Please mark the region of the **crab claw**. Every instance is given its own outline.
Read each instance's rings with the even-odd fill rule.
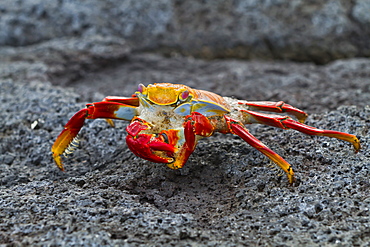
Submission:
[[[149,124],[145,121],[136,117],[126,129],[128,133],[126,138],[126,142],[130,150],[137,156],[153,162],[160,163],[172,163],[174,160],[174,156],[177,151],[177,149],[173,144],[169,143],[168,136],[165,132],[169,133],[177,130],[163,131],[158,134],[153,134],[139,133],[142,131],[146,130],[150,128]]]
[[[190,115],[186,116],[185,122],[184,122],[181,134],[177,135],[180,137],[178,141],[179,150],[175,156],[176,158],[174,162],[168,165],[169,168],[174,169],[178,169],[183,167],[187,161],[189,157],[193,152],[199,139],[203,137],[207,137],[212,135],[214,131],[214,128],[209,120],[203,115],[197,112],[194,112]]]

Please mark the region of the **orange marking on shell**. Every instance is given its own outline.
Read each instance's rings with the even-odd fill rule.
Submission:
[[[192,94],[194,95],[194,99],[210,101],[210,102],[214,102],[225,107],[225,108],[229,109],[229,106],[223,97],[219,95],[212,92],[207,91],[203,90],[196,90],[192,89]]]
[[[190,96],[192,96],[194,100],[204,100],[217,103],[229,109],[229,105],[226,102],[223,97],[214,93],[208,91],[202,90],[193,89],[185,85],[180,84],[162,83],[154,83],[156,84],[151,84],[146,87],[145,93],[150,101],[159,105],[170,105],[176,103],[180,96],[184,91],[188,91]]]
[[[151,84],[146,87],[146,91],[147,97],[150,101],[159,105],[169,105],[173,104],[177,102],[181,93],[187,90],[191,93],[192,89],[184,85],[179,84],[161,83],[154,83],[156,84]]]

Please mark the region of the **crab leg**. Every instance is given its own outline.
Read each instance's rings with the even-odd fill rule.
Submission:
[[[133,97],[129,97],[113,96],[108,96],[103,99],[103,101],[109,102],[113,102],[120,103],[132,106],[134,106],[138,107],[139,105],[139,100],[135,94],[131,96]]]
[[[276,153],[270,149],[259,140],[251,134],[241,122],[233,119],[227,116],[225,116],[225,118],[229,127],[230,132],[239,136],[250,145],[255,148],[275,163],[282,168],[282,169],[287,175],[289,183],[292,184],[294,183],[295,179],[293,170],[290,164],[286,161],[280,156]]]
[[[92,119],[103,118],[110,119],[131,120],[136,114],[136,108],[135,106],[114,102],[102,102],[87,104],[85,109],[82,109],[75,114],[68,122],[52,146],[51,151],[53,153],[53,157],[58,167],[62,170],[64,170],[60,155],[70,150],[69,149],[71,143],[73,146],[73,141],[82,127],[86,119]]]
[[[360,149],[360,143],[357,137],[354,135],[342,132],[329,130],[318,129],[304,124],[296,121],[287,116],[284,116],[269,114],[260,113],[246,110],[241,110],[244,119],[244,123],[250,124],[253,123],[258,123],[280,128],[285,129],[290,129],[288,128],[294,129],[301,132],[309,135],[324,136],[335,138],[349,142],[354,146],[355,152],[358,152]]]
[[[308,114],[303,111],[288,104],[282,101],[277,102],[265,101],[241,101],[241,100],[237,103],[241,105],[248,106],[249,111],[250,110],[256,110],[272,112],[280,113],[284,113],[284,112],[290,115],[292,115],[296,117],[300,123],[304,123],[305,120],[308,116]]]
[[[106,96],[103,100],[103,101],[112,102],[121,103],[132,106],[138,107],[140,104],[139,105],[139,100],[135,94],[133,94],[132,97],[128,98],[129,97],[113,96]],[[115,127],[115,125],[112,119],[106,119],[107,122],[113,127]]]

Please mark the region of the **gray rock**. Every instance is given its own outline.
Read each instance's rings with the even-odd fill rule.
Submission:
[[[110,66],[125,60],[131,49],[123,39],[115,37],[90,36],[83,39],[71,38],[63,38],[25,47],[4,47],[0,48],[0,62],[5,63],[19,61],[16,66],[11,66],[0,67],[0,74],[4,75],[11,73],[12,77],[16,76],[25,77],[30,80],[36,71],[27,69],[30,63],[42,63],[40,66],[38,76],[43,73],[47,75],[43,80],[47,80],[47,77],[60,85],[65,85],[85,76],[85,73],[104,68],[108,63]],[[19,68],[19,72],[9,71],[9,69],[15,69]],[[21,62],[25,67],[19,67]],[[27,60],[29,63],[25,63]]]
[[[369,9],[370,4],[368,0],[349,1],[343,0],[319,1],[281,0],[269,1],[199,1],[195,0],[189,1],[164,0],[158,1],[134,1],[130,0],[120,1],[107,0],[103,1],[63,1],[51,0],[46,2],[38,0],[29,0],[25,1],[2,1],[0,25],[0,45],[22,46],[62,37],[84,37],[94,35],[121,37],[127,39],[135,50],[149,50],[171,55],[178,53],[205,58],[220,58],[225,57],[242,58],[279,59],[301,61],[312,61],[320,64],[341,58],[370,56],[370,28]]]
[[[186,58],[165,58],[157,55],[124,53],[120,66],[116,63],[99,71],[83,70],[82,64],[89,60],[93,69],[99,62],[93,51],[95,46],[85,46],[84,40],[80,40],[83,49],[76,49],[77,39],[13,50],[1,49],[2,64],[0,68],[0,139],[0,245],[48,246],[53,245],[76,246],[240,246],[244,245],[293,246],[322,246],[326,245],[365,246],[370,241],[368,228],[369,216],[370,134],[369,59],[340,60],[325,66],[277,62],[209,61]],[[125,143],[125,122],[116,122],[116,128],[112,128],[103,120],[87,121],[80,134],[81,144],[77,151],[68,158],[64,158],[66,172],[60,172],[52,161],[50,147],[68,119],[86,103],[87,98],[98,99],[108,91],[118,95],[131,95],[138,82],[148,83],[166,78],[225,95],[257,100],[285,100],[312,113],[307,123],[317,127],[355,133],[361,140],[363,149],[356,155],[349,144],[329,138],[311,137],[289,130],[284,131],[264,126],[248,126],[251,132],[293,165],[298,179],[294,187],[288,185],[285,177],[278,176],[268,167],[269,161],[239,138],[221,134],[202,140],[184,168],[176,171],[138,158],[129,151]],[[84,71],[84,77],[71,83],[75,89],[50,85],[56,71],[50,69],[56,65],[61,67],[57,83],[76,71],[75,65]],[[78,93],[88,91],[86,85],[97,90],[106,89],[97,95],[88,93],[81,97]],[[98,48],[107,51],[109,46],[102,42]],[[105,59],[116,59],[115,52],[109,53]],[[45,53],[55,46],[57,52]],[[72,60],[75,66],[66,66]],[[22,60],[30,56],[33,60]]]

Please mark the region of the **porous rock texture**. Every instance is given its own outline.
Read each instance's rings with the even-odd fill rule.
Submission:
[[[88,38],[64,38],[20,48],[0,48],[0,130],[0,246],[223,246],[367,246],[370,240],[370,213],[369,208],[370,144],[370,59],[360,58],[336,61],[324,66],[286,62],[265,62],[230,60],[207,61],[181,57],[166,57],[156,54],[132,53],[123,39],[96,36]],[[361,140],[362,150],[355,155],[350,144],[335,139],[308,136],[292,130],[280,130],[264,126],[248,126],[252,133],[292,164],[297,176],[297,182],[292,186],[288,185],[286,176],[278,176],[267,159],[236,136],[219,134],[202,140],[184,168],[180,170],[172,170],[161,164],[156,164],[140,159],[129,151],[125,142],[125,127],[127,123],[116,121],[116,128],[112,128],[103,120],[88,120],[80,134],[80,148],[65,161],[66,172],[59,171],[53,162],[50,151],[51,145],[69,118],[89,101],[99,100],[106,95],[130,96],[134,91],[138,83],[148,84],[156,81],[183,83],[196,88],[210,90],[216,93],[248,100],[283,100],[310,113],[307,124],[318,127],[356,134]]]
[[[87,1],[77,0],[20,0],[14,1],[0,0],[0,45],[22,46],[60,37],[89,36],[94,35],[114,36],[128,39],[136,50],[150,50],[170,54],[178,52],[188,55],[206,58],[219,58],[230,57],[234,58],[281,59],[300,61],[311,61],[321,64],[337,59],[358,56],[370,57],[370,0],[313,0],[309,1],[295,0],[236,0],[232,1],[216,0],[209,1],[199,0],[184,1],[174,0],[91,0]]]

